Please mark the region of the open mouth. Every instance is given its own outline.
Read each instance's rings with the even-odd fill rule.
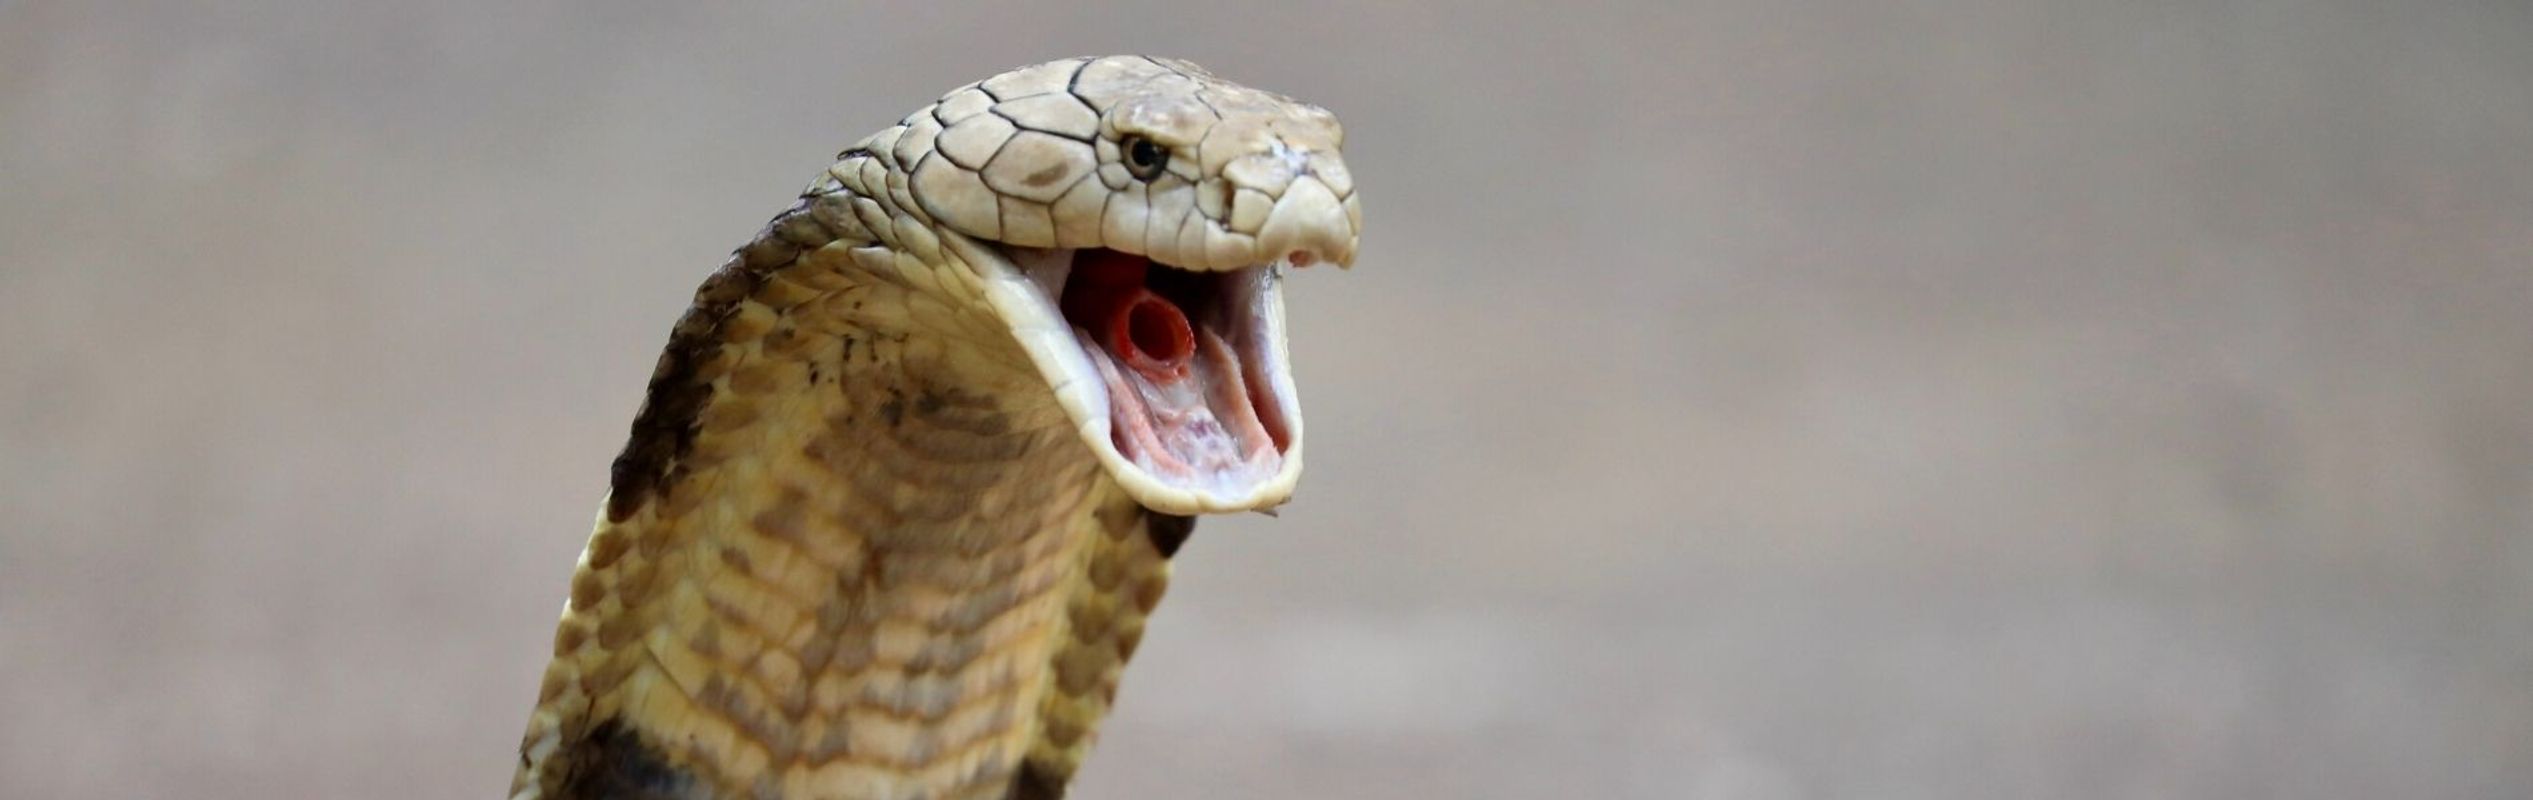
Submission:
[[[1280,262],[1211,272],[1181,269],[1109,249],[1050,250],[992,247],[998,258],[984,259],[989,298],[1109,472],[1145,506],[1172,514],[1268,509],[1288,499],[1299,472],[1300,418],[1284,340]]]

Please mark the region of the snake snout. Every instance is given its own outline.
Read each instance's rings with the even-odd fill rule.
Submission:
[[[1304,177],[1294,181],[1272,207],[1258,233],[1258,251],[1267,258],[1288,260],[1293,266],[1300,267],[1322,260],[1345,266],[1352,265],[1358,240],[1351,203],[1342,200],[1322,181],[1315,177]]]

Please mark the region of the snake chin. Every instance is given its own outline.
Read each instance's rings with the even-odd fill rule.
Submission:
[[[982,264],[988,298],[1107,472],[1144,506],[1163,513],[1186,514],[1268,510],[1288,500],[1300,474],[1301,416],[1289,365],[1281,290],[1283,260],[1227,270],[1188,271],[1115,250],[1008,248],[967,240],[953,243],[972,264]]]

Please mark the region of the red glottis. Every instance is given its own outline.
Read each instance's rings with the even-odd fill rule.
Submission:
[[[1064,316],[1089,331],[1116,360],[1158,385],[1184,379],[1189,373],[1189,362],[1195,350],[1194,332],[1186,315],[1176,304],[1147,287],[1148,258],[1097,248],[1078,253],[1060,303]]]

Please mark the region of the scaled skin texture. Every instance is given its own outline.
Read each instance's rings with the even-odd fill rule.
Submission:
[[[572,584],[513,780],[513,798],[1059,798],[1089,749],[1196,513],[1270,509],[1288,498],[1301,468],[1300,414],[1286,362],[1279,283],[1288,267],[1353,261],[1361,215],[1334,118],[1321,108],[1222,81],[1185,62],[1129,56],[1036,64],[959,89],[852,147],[705,283],[669,338]],[[1229,286],[1194,318],[1217,336],[1228,401],[1269,420],[1278,445],[1266,469],[1230,476],[1159,473],[1115,436],[1119,391],[1055,301],[1068,251],[1108,249]]]

